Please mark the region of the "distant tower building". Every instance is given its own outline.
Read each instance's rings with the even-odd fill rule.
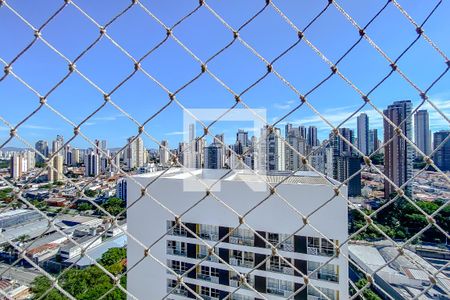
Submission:
[[[74,148],[72,151],[72,165],[76,166],[77,165],[81,162],[80,151],[80,149],[78,149]]]
[[[204,153],[205,143],[205,139],[201,137],[200,137],[195,140],[195,168],[199,169],[203,168],[204,164],[205,155]]]
[[[35,155],[35,159],[36,163],[44,163],[45,161],[46,160],[42,157],[43,155],[46,159],[47,158],[49,154],[49,150],[47,141],[41,140],[39,140],[35,145],[35,149],[41,154],[40,156],[37,152]]]
[[[57,135],[56,140],[53,140],[52,145],[52,153],[54,153],[58,151],[58,154],[63,156],[64,158],[64,151],[63,147],[64,143],[64,139],[62,135]]]
[[[284,145],[285,151],[285,169],[293,171],[303,170],[300,155],[305,155],[306,153],[307,145],[306,140],[302,137],[300,128],[291,127],[289,131],[286,136],[286,141],[288,145]]]
[[[431,152],[431,134],[429,126],[429,115],[427,110],[418,110],[414,116],[414,128],[415,144],[425,155],[429,155]],[[418,152],[416,156],[421,156]]]
[[[66,145],[65,147],[64,154],[64,164],[68,166],[74,165],[73,164],[73,158],[72,147],[70,145]]]
[[[412,178],[413,173],[413,149],[410,144],[405,141],[405,139],[397,135],[395,126],[391,126],[385,119],[384,124],[384,174],[399,187]],[[397,101],[387,107],[387,109],[382,113],[396,125],[401,123],[400,128],[405,136],[409,139],[412,139],[412,122],[411,118],[412,104],[410,100],[403,101]],[[395,192],[395,188],[386,180],[384,186],[385,197],[388,198],[391,194]],[[410,183],[405,186],[405,194],[412,195],[412,184]]]
[[[24,167],[24,160],[21,154],[14,152],[11,157],[10,160],[10,174],[11,178],[15,179],[19,179],[22,176]]]
[[[221,144],[215,142],[205,148],[204,152],[205,154],[205,168],[208,169],[219,169],[223,168],[224,165],[224,161],[223,148]]]
[[[235,150],[236,154],[244,154],[248,148],[249,146],[248,132],[241,129],[239,129],[236,135],[236,142],[234,148],[234,152]]]
[[[262,155],[259,156],[260,166],[261,170],[270,171],[281,171],[285,170],[285,145],[281,137],[281,133],[279,128],[273,128],[273,132],[269,133],[267,128],[263,128],[261,134],[261,149]]]
[[[354,131],[348,128],[339,128],[339,129],[340,134],[346,139],[339,138],[339,155],[344,155],[351,156],[353,153],[353,148],[350,146],[354,144]]]
[[[57,154],[49,161],[48,174],[48,181],[51,182],[62,181],[63,179],[63,165],[64,159],[62,155]]]
[[[87,177],[92,176],[94,177],[99,175],[100,173],[100,157],[96,152],[95,150],[91,150],[91,151],[85,154],[84,164],[85,166],[85,176]]]
[[[159,154],[160,164],[165,167],[171,166],[170,165],[170,158],[171,158],[168,141],[167,140],[163,140],[162,142],[161,140],[161,144],[159,148]]]
[[[299,133],[300,137],[306,140],[307,140],[307,128],[304,126],[302,125],[298,127],[299,131]]]
[[[350,180],[346,183],[348,187],[348,196],[353,197],[361,195],[361,175],[360,171],[361,167],[360,157],[356,156],[339,156],[335,157],[337,168],[337,175],[335,179],[341,182],[343,182],[353,176]],[[353,174],[358,173],[355,175]]]
[[[325,149],[319,146],[316,146],[312,147],[308,157],[309,162],[314,169],[319,172],[323,174],[325,174]]]
[[[360,151],[365,155],[369,155],[369,119],[367,115],[368,114],[362,113],[357,117],[357,135],[358,141],[357,146]]]
[[[376,151],[379,147],[378,132],[378,130],[376,129],[372,129],[370,130],[369,131],[369,154],[371,154]]]
[[[127,182],[125,178],[121,178],[120,180],[119,178],[116,188],[116,197],[117,197],[125,201],[127,201]]]
[[[144,166],[144,151],[145,151],[142,138],[140,137],[135,138],[134,136],[133,136],[127,139],[128,144],[125,150],[125,159],[127,170],[130,170],[138,168]]]
[[[27,151],[23,152],[25,153],[23,154],[26,161],[27,170],[26,171],[30,170],[34,168],[35,168],[35,153],[32,151],[27,150]]]
[[[319,145],[319,143],[317,135],[317,127],[313,126],[309,126],[308,129],[308,133],[307,138],[308,146],[311,147],[315,147]]]
[[[439,145],[441,145],[450,134],[450,130],[445,130],[447,131],[442,131],[436,132],[435,131],[433,141],[434,139],[434,149],[437,149],[433,157],[434,162],[438,168],[442,170],[443,171],[450,171],[450,139],[449,139],[441,146]],[[438,150],[437,148],[440,146],[440,148]]]

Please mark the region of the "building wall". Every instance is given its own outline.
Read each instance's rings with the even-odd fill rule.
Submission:
[[[150,245],[162,237],[150,250],[151,254],[165,264],[167,260],[181,258],[166,253],[168,240],[184,241],[194,244],[200,244],[197,239],[165,235],[168,221],[174,220],[174,217],[149,197],[145,197],[133,204],[140,196],[140,188],[134,181],[128,180],[128,206],[132,205],[128,211],[128,231],[144,245]],[[273,196],[246,217],[246,222],[258,231],[291,234],[297,231],[302,225],[301,218],[277,196]],[[128,289],[135,297],[157,299],[167,295],[167,279],[174,278],[167,274],[167,270],[151,258],[147,258],[130,270],[128,282]],[[160,177],[147,192],[177,215],[181,214],[205,195],[204,191],[194,192],[183,192],[184,181],[180,179]],[[310,222],[328,238],[343,241],[347,239],[347,208],[345,199],[341,195],[331,201],[310,218]],[[278,187],[278,192],[303,214],[308,214],[333,196],[333,190],[328,185],[283,184]],[[224,227],[236,227],[239,218],[210,196],[183,216],[183,223],[206,224]],[[267,196],[267,191],[255,192],[243,181],[226,181],[221,181],[220,190],[214,194],[242,215]],[[318,280],[312,280],[315,286],[339,290],[340,299],[348,299],[348,261],[341,255],[339,259],[333,259],[333,263],[339,266],[340,283]],[[143,257],[144,247],[129,238],[128,251],[128,265],[133,266]],[[329,257],[297,252],[281,252],[280,254],[304,261],[326,262]],[[258,270],[254,274],[259,276],[256,285],[265,276],[293,281],[298,286],[303,283],[303,278]],[[219,248],[239,249],[251,252],[270,254],[270,249],[224,243]],[[223,291],[235,290],[222,285],[188,278],[185,282],[205,286],[215,287]],[[296,234],[300,237],[321,237],[309,225]],[[144,186],[157,174],[133,177]],[[348,248],[344,246],[341,251],[345,256]],[[268,295],[267,299],[282,299],[278,297]],[[184,179],[193,183],[198,182],[194,179]],[[184,299],[177,296],[171,296],[172,299]],[[243,272],[248,269],[235,267]],[[185,258],[190,263],[197,261]],[[242,289],[242,293],[246,294],[249,292]],[[346,194],[345,186],[342,193]],[[222,263],[221,268],[227,269]]]

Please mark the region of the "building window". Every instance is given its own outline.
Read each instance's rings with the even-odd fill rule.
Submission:
[[[308,295],[316,297],[315,299],[323,300],[327,299],[328,300],[336,300],[337,298],[336,293],[337,295],[336,291],[331,289],[319,287],[315,287],[315,288],[308,286]],[[320,294],[319,291],[316,290],[320,290],[321,293]],[[324,296],[321,294],[322,293],[326,296]]]
[[[186,288],[180,284],[180,285],[177,286],[177,282],[174,280],[168,279],[167,282],[167,292],[170,293],[186,296],[188,296],[188,292]]]
[[[202,224],[199,224],[197,228],[198,228],[198,232],[196,233],[200,236],[199,237],[206,240],[217,241],[219,240],[219,228],[218,226]]]
[[[181,236],[187,237],[187,232],[185,228],[180,225],[176,225],[175,221],[167,221],[167,229],[170,235]]]
[[[285,251],[294,252],[294,236],[286,234],[280,234],[280,241],[282,241],[282,243],[280,245],[279,249]]]
[[[240,274],[233,271],[230,271],[230,275],[229,277],[230,283],[230,287],[234,287],[236,288],[241,286],[240,279]],[[248,285],[253,286],[254,279],[253,275],[249,274],[246,274],[246,280],[248,284]],[[249,289],[247,285],[242,285],[242,288]]]
[[[231,250],[230,261],[230,265],[237,266],[252,268],[254,267],[254,253],[250,252],[243,251],[237,250]]]
[[[267,262],[267,269],[273,272],[276,272],[285,274],[290,275],[294,275],[294,269],[284,260],[287,260],[290,264],[293,261],[289,258],[285,258],[283,259],[279,256],[271,256],[269,260]]]
[[[167,254],[183,256],[186,256],[187,252],[186,251],[186,242],[170,241],[171,240],[167,241]]]
[[[229,242],[233,244],[243,245],[250,246],[254,246],[254,236],[253,232],[247,229],[241,228],[237,228],[231,233],[230,237]]]
[[[307,253],[312,255],[316,255],[333,256],[335,253],[334,244],[329,242],[327,239],[314,237],[308,237],[307,240]]]
[[[328,263],[324,265],[321,263],[312,261],[308,261],[308,274],[310,274],[310,278],[314,279],[330,281],[334,282],[338,282],[338,266],[333,264]],[[318,271],[314,272],[318,267],[322,266]]]
[[[217,256],[213,255],[208,256],[208,250],[207,246],[203,245],[198,245],[197,248],[198,246],[197,258],[200,259],[204,259],[206,256],[206,260],[208,261],[215,262],[219,263],[219,258],[218,260]],[[214,249],[215,253],[218,253],[218,249],[217,247]]]
[[[271,278],[267,278],[267,293],[277,295],[283,297],[287,297],[291,295],[294,291],[294,283],[289,281],[282,280]]]
[[[219,284],[219,270],[216,268],[202,265],[198,268],[197,269],[197,278]]]
[[[279,234],[269,232],[268,234],[267,232],[267,241],[272,245],[267,245],[267,248],[271,248],[272,246],[276,246],[279,242]]]
[[[178,274],[183,274],[188,270],[187,266],[185,262],[181,262],[176,260],[168,260],[167,262],[167,266],[172,269],[172,270]],[[168,273],[172,273],[169,271],[168,269]]]
[[[219,299],[219,294],[220,294],[219,290],[212,288],[202,286],[200,290],[200,295],[205,299]]]
[[[321,241],[321,254],[328,256],[333,256],[335,253],[335,249],[333,244],[331,243],[326,239],[322,238]]]

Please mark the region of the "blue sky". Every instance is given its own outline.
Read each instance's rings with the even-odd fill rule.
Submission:
[[[72,60],[100,35],[98,28],[71,3],[43,29],[42,36],[56,49]],[[109,92],[133,71],[133,62],[108,39],[104,38],[76,63],[78,70],[103,90]],[[137,59],[141,57],[165,37],[166,31],[139,6],[135,5],[108,28],[107,32],[120,46]],[[232,40],[232,33],[203,6],[174,30],[174,35],[201,59],[205,60]],[[144,69],[172,92],[199,74],[200,65],[170,37],[161,47],[147,57],[142,64]],[[38,41],[13,64],[13,71],[41,94],[47,93],[67,72],[67,63],[42,41]],[[241,31],[240,36],[263,56],[270,61],[297,41],[296,33],[270,6]],[[236,42],[208,64],[208,69],[236,92],[242,92],[266,72],[266,66],[240,42]],[[326,12],[305,32],[305,36],[329,59],[334,62],[358,39],[358,31],[331,5]],[[168,94],[140,71],[112,95],[112,100],[141,123],[169,101]],[[78,74],[73,74],[49,96],[47,103],[77,124],[103,103],[103,95]],[[329,74],[329,67],[304,42],[300,43],[275,63],[274,68],[303,94]],[[417,36],[413,27],[394,5],[390,4],[367,30],[367,34],[390,57],[395,59]],[[390,71],[389,63],[364,39],[339,65],[339,70],[363,91],[367,92]],[[339,77],[335,76],[308,97],[311,104],[336,126],[362,104],[361,97]],[[274,122],[299,103],[298,97],[272,73],[241,98],[250,107],[267,109],[268,122]],[[106,139],[111,147],[122,146],[128,137],[137,133],[137,127],[115,107],[108,104],[80,128],[91,139]],[[421,88],[425,89],[446,67],[444,59],[421,38],[398,63],[400,69]],[[234,103],[234,97],[208,74],[204,74],[176,96],[185,108],[230,108]],[[14,125],[38,107],[39,99],[11,75],[0,83],[1,117]],[[6,7],[0,7],[0,58],[9,63],[33,38],[33,31]],[[45,106],[18,129],[18,134],[31,143],[41,139],[51,140],[59,133],[68,138],[73,134],[71,126]],[[146,131],[157,140],[168,139],[171,146],[175,146],[182,137],[182,110],[173,102],[169,107],[147,124]],[[263,0],[212,0],[206,2],[233,27],[237,28],[265,5]],[[418,93],[395,72],[372,95],[373,103],[382,109],[395,100],[411,99],[415,105],[421,101]],[[197,6],[198,1],[181,0],[148,1],[142,0],[142,4],[169,27]],[[424,27],[425,32],[445,53],[450,54],[450,3],[445,0]],[[25,1],[9,0],[8,4],[37,28],[64,2],[43,0]],[[273,1],[299,28],[303,28],[329,1],[281,1]],[[101,25],[129,5],[130,1],[74,0],[75,4],[86,12]],[[341,0],[337,2],[363,27],[386,2],[382,1]],[[450,111],[450,75],[446,74],[429,92],[430,99],[448,115]],[[305,106],[286,119],[296,124],[313,125],[319,127],[319,138],[325,138],[331,129]],[[438,1],[424,1],[402,0],[401,4],[415,20],[421,23]],[[228,142],[234,141],[235,131],[243,125],[220,122],[210,130],[217,133],[224,132]],[[449,129],[448,123],[429,106],[432,130]],[[363,110],[370,116],[370,127],[382,128],[382,121],[375,111],[367,107]],[[5,140],[9,130],[0,122],[0,141]],[[71,144],[77,147],[86,147],[86,142],[79,137]],[[144,137],[146,146],[153,149],[157,146],[148,138]],[[355,127],[356,116],[343,126]],[[14,140],[7,146],[23,146],[20,141]]]

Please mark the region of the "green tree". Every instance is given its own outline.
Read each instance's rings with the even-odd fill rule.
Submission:
[[[61,287],[77,299],[84,300],[99,299],[108,292],[112,290],[108,295],[103,298],[109,300],[126,300],[126,295],[122,291],[114,287],[112,279],[96,266],[92,266],[82,270],[71,269],[62,275],[58,282]],[[106,269],[115,271],[112,274],[117,275],[123,272],[123,267],[120,263],[126,256],[126,248],[112,248],[103,254],[99,261]],[[46,276],[40,276],[35,279],[31,285],[31,289],[34,295],[34,299],[38,299],[44,295],[51,287],[51,282]],[[51,300],[66,299],[58,290],[54,289],[42,299]],[[126,275],[121,278],[121,285],[126,288]]]
[[[78,210],[81,211],[85,211],[90,210],[92,209],[92,205],[88,203],[84,202],[80,204],[77,207]]]
[[[362,294],[365,300],[382,300],[382,298],[377,295],[371,288],[370,286],[366,288],[365,289]],[[367,285],[367,280],[363,278],[358,281],[355,284],[359,290],[360,289]],[[358,299],[363,299],[360,297],[358,297]]]
[[[110,197],[103,205],[104,209],[109,213],[114,216],[118,215],[124,208],[125,206],[125,201],[122,200],[122,199],[115,197]]]
[[[87,189],[89,190],[85,190],[84,193],[87,197],[96,197],[98,194],[99,193],[95,190]]]

